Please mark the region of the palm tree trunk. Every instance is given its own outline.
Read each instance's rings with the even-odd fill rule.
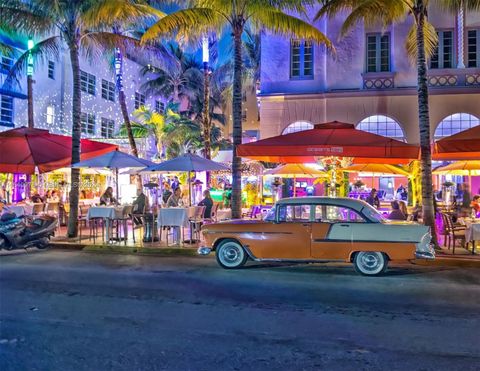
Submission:
[[[80,75],[79,52],[79,44],[77,40],[75,40],[69,43],[69,47],[72,70],[73,80],[72,118],[72,165],[80,161],[81,124],[80,118],[81,114],[81,94]],[[78,233],[78,225],[77,221],[78,217],[79,192],[80,174],[80,169],[71,168],[71,186],[69,198],[70,206],[70,210],[68,224],[68,229],[67,233],[68,237],[76,237]]]
[[[128,112],[123,84],[123,56],[120,50],[117,48],[115,55],[116,80],[116,84],[118,92],[118,98],[127,133],[128,138],[131,149],[134,156],[138,157],[138,151],[132,130],[131,123]]]
[[[28,128],[33,129],[34,127],[34,123],[33,102],[33,79],[31,75],[27,75],[27,88],[28,108]]]
[[[232,104],[233,110],[233,147],[232,170],[232,189],[231,200],[232,218],[237,219],[241,218],[241,208],[242,204],[241,195],[241,158],[237,156],[237,147],[242,143],[242,59],[242,43],[241,36],[243,32],[243,28],[237,25],[237,27],[233,30],[234,42],[234,70],[233,93],[233,100]]]
[[[431,148],[429,109],[429,95],[427,81],[427,69],[424,40],[424,27],[426,20],[426,5],[423,0],[417,0],[417,14],[415,14],[417,25],[417,41],[418,55],[417,59],[418,79],[418,97],[419,119],[421,157],[422,189],[422,211],[424,225],[429,226],[432,236],[432,243],[438,246],[435,225],[435,216],[433,204],[432,179]]]

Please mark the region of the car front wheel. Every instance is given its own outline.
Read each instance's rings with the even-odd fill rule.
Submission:
[[[233,269],[238,268],[244,265],[247,259],[245,251],[239,242],[234,240],[229,239],[221,242],[216,249],[216,259],[219,265],[226,269]]]
[[[360,252],[355,255],[354,262],[355,270],[359,273],[363,275],[369,276],[373,276],[381,274],[385,272],[387,268],[388,263],[388,259],[386,255],[380,252]]]

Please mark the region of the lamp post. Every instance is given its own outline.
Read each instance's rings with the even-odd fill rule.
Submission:
[[[211,159],[211,142],[210,144],[211,133],[209,111],[209,49],[209,41],[207,35],[203,37],[202,44],[202,56],[204,71],[204,95],[203,118],[203,123],[204,145],[204,155],[206,159]],[[206,187],[208,188],[210,184],[210,175],[208,171],[206,174]]]
[[[28,108],[28,128],[34,128],[33,100],[33,73],[34,67],[32,51],[34,47],[34,40],[30,37],[27,45],[28,49],[27,66],[27,86]]]

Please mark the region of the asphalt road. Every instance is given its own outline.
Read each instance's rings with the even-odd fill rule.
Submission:
[[[53,250],[24,252],[0,256],[0,370],[328,370],[480,370],[480,269],[424,267],[405,265],[392,268],[387,276],[376,278],[358,276],[349,265],[263,265],[250,263],[244,270],[228,271],[219,268],[213,258],[174,258],[100,254]]]

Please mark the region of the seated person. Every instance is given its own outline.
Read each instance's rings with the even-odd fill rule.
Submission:
[[[197,205],[200,206],[205,206],[204,218],[208,218],[207,219],[211,218],[211,213],[213,205],[213,200],[212,198],[209,190],[205,190],[203,193],[204,199]]]
[[[400,210],[404,215],[407,220],[408,217],[408,212],[406,202],[400,201],[398,201],[399,205],[399,208]]]
[[[42,203],[43,201],[41,196],[37,193],[35,193],[35,194],[31,196],[31,202],[36,203]]]
[[[392,203],[391,201],[392,211],[387,218],[387,219],[392,220],[406,220],[406,216],[404,214],[400,209],[400,206],[398,201],[393,201]]]
[[[172,194],[172,192],[168,183],[166,181],[164,184],[164,188],[162,196],[163,203],[167,204],[168,200]]]
[[[181,197],[181,190],[179,187],[174,189],[174,193],[170,196],[166,204],[167,209],[168,208],[173,207],[177,207],[182,206],[183,203]]]
[[[60,200],[59,195],[57,190],[53,190],[51,193],[51,196],[49,200],[47,201],[54,202],[59,202]]]
[[[104,193],[100,198],[100,205],[107,205],[116,203],[116,199],[113,196],[113,189],[112,187],[108,187]]]
[[[475,213],[479,213],[480,211],[480,195],[476,195],[472,198],[471,205],[470,203],[471,208],[475,210]]]
[[[142,189],[137,189],[137,198],[133,201],[132,206],[133,204],[133,219],[136,225],[138,225],[142,224],[141,218],[137,216],[135,216],[135,214],[140,215],[144,214],[146,208],[148,204],[148,201],[146,195],[144,194]]]

